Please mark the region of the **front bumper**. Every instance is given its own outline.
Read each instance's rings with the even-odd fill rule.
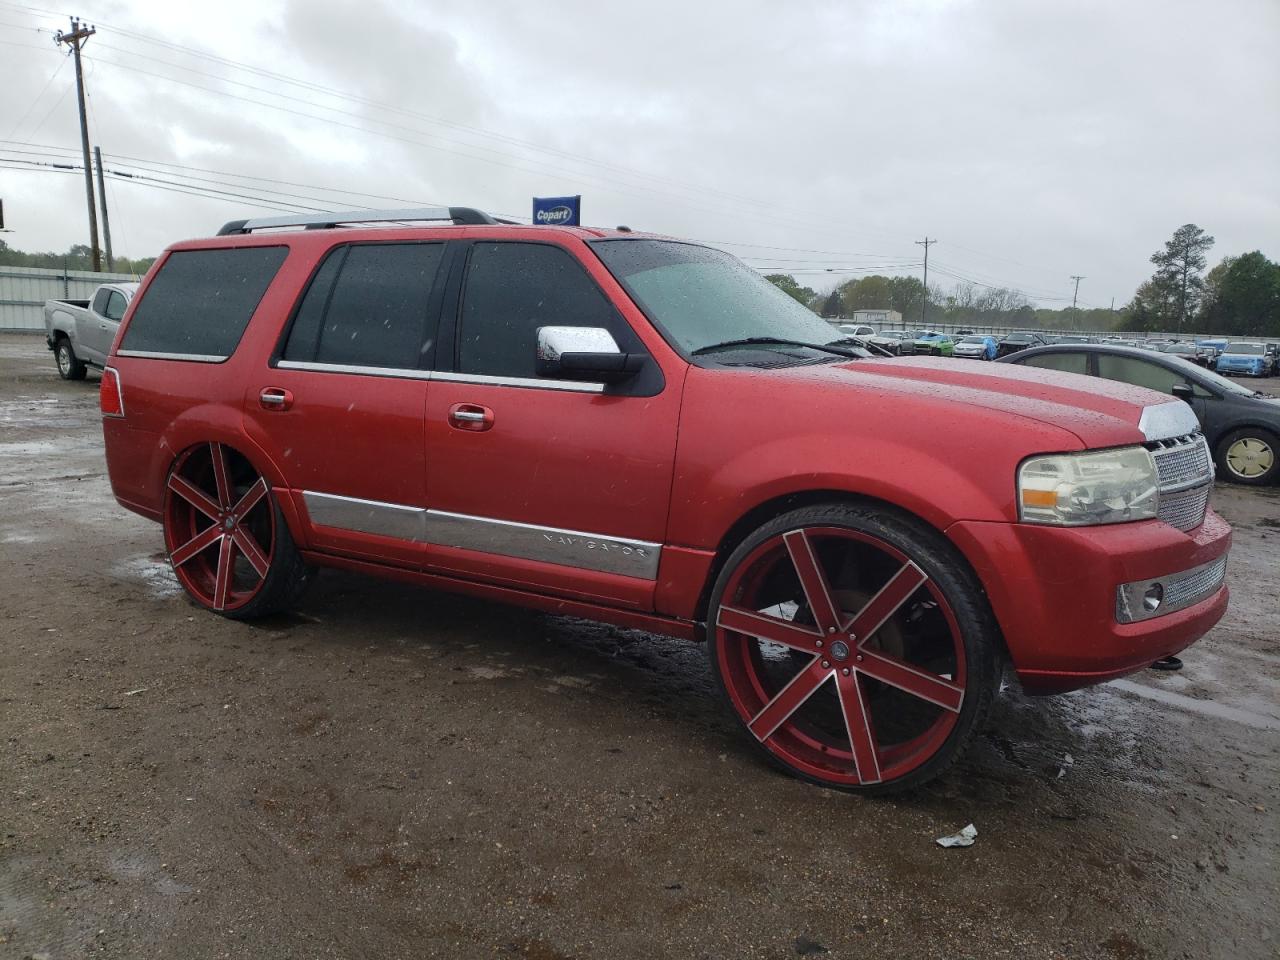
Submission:
[[[1228,553],[1232,539],[1230,526],[1210,509],[1199,527],[1185,533],[1159,520],[1085,528],[1066,528],[1010,523],[961,521],[946,531],[974,566],[985,587],[1021,683],[1029,693],[1057,693],[1102,682],[1143,668],[1158,658],[1177,653],[1204,635],[1225,613],[1229,593],[1225,582],[1194,603],[1174,612],[1131,623],[1120,623],[1117,617],[1117,586],[1178,574],[1215,561]]]

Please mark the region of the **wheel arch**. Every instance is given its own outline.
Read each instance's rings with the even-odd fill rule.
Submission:
[[[157,491],[162,504],[172,467],[184,452],[205,443],[215,442],[233,448],[247,458],[273,489],[288,487],[283,472],[267,451],[243,430],[239,409],[231,410],[223,405],[211,403],[191,408],[173,420],[158,438],[152,469],[153,489]],[[307,543],[304,527],[289,496],[277,496],[276,501],[296,543],[303,545]]]
[[[846,489],[825,487],[793,491],[771,497],[746,510],[727,529],[716,548],[697,599],[696,618],[700,625],[699,636],[704,639],[711,595],[727,560],[742,542],[756,529],[776,517],[799,508],[831,503],[874,506],[905,517],[936,534],[966,570],[981,591],[1001,646],[1000,654],[1007,662],[1009,658],[1008,647],[987,595],[985,585],[974,564],[964,551],[944,530],[919,513],[891,500]]]

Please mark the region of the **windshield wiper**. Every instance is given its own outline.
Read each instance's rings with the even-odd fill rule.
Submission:
[[[768,345],[801,347],[834,354],[849,358],[862,358],[864,351],[860,352],[854,349],[828,344],[818,344],[781,338],[762,336],[734,339],[701,347],[691,352],[695,356],[723,349],[747,345]]]

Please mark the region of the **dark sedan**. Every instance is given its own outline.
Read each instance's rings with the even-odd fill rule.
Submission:
[[[1219,477],[1234,482],[1259,485],[1274,482],[1280,477],[1280,400],[1227,379],[1175,355],[1130,348],[1090,344],[1063,344],[1027,349],[1003,358],[1001,362],[1101,377],[1142,386],[1182,398],[1193,407],[1217,464]]]
[[[1027,332],[1008,334],[997,343],[997,357],[1005,357],[1030,348],[1044,345],[1047,341],[1039,334]]]

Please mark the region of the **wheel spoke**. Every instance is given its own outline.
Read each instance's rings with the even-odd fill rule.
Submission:
[[[223,446],[218,443],[210,443],[209,445],[218,501],[224,510],[232,508],[232,488]]]
[[[213,606],[216,611],[225,609],[231,585],[234,559],[233,548],[234,542],[233,537],[222,537],[219,552],[213,600]]]
[[[754,638],[768,641],[811,654],[818,651],[817,643],[821,638],[821,634],[780,619],[742,608],[721,606],[717,618],[717,625]]]
[[[910,597],[915,591],[927,581],[927,577],[919,567],[910,561],[896,573],[858,613],[849,625],[848,630],[851,638],[860,644],[864,644]]]
[[[859,653],[863,660],[855,665],[858,671],[914,696],[926,700],[953,712],[959,712],[963,699],[963,687],[942,677],[928,672],[883,653],[862,647]]]
[[[881,779],[878,749],[870,712],[867,706],[860,683],[855,672],[849,675],[837,674],[837,688],[846,730],[849,737],[856,773],[861,783],[878,783]]]
[[[761,741],[766,740],[832,675],[830,667],[823,667],[820,658],[815,656],[803,671],[798,673],[749,723],[749,730]]]
[[[815,622],[823,633],[833,632],[841,627],[839,607],[835,602],[808,535],[802,529],[785,533],[783,538],[796,571]]]
[[[175,568],[182,565],[208,547],[217,542],[223,537],[223,529],[219,526],[215,525],[207,528],[183,545],[173,551],[170,556],[171,563]]]
[[[267,492],[268,486],[264,478],[260,477],[240,499],[233,508],[232,512],[234,519],[238,522],[243,521],[244,517],[260,502]]]
[[[218,503],[184,477],[175,473],[170,476],[168,485],[171,490],[209,518],[216,521],[220,519],[220,509]]]
[[[250,532],[244,528],[239,526],[234,529],[232,536],[236,545],[254,569],[260,578],[265,578],[269,569],[269,561]]]

